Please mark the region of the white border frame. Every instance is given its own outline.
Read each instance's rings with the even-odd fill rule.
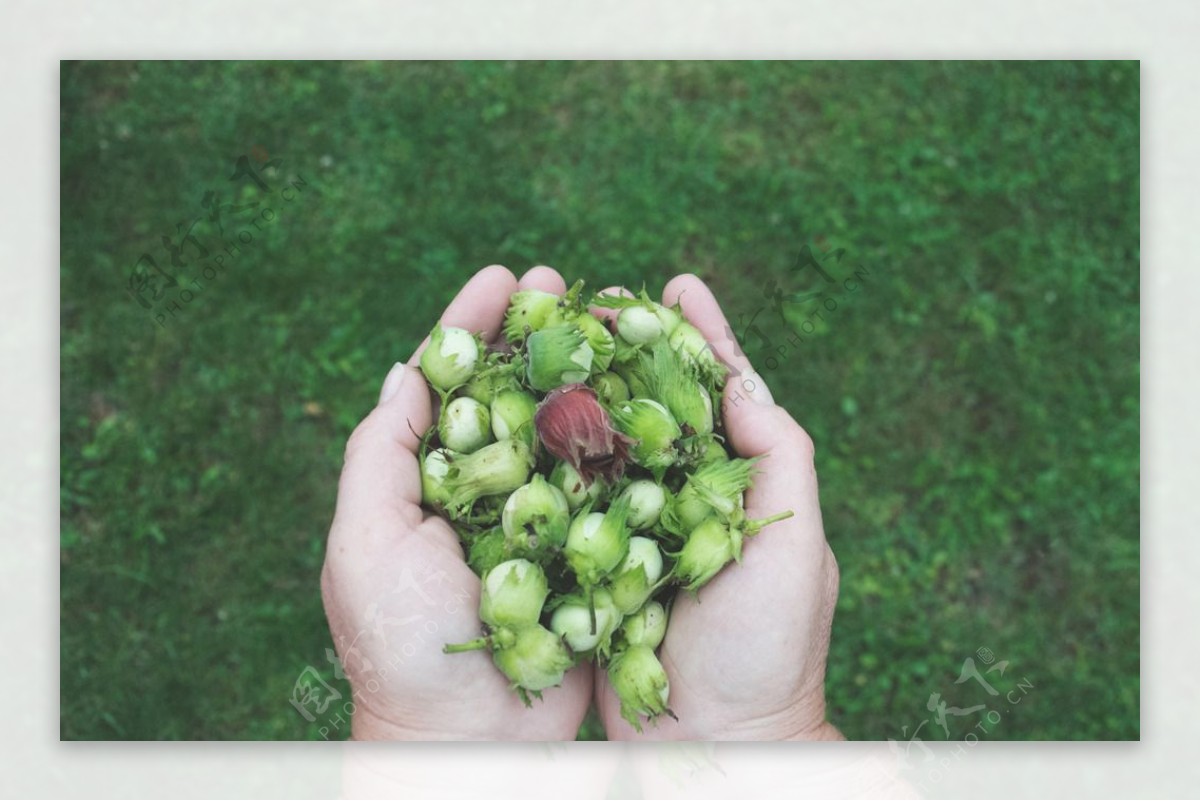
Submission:
[[[998,7],[947,2],[733,3],[616,2],[600,7],[545,2],[341,3],[325,8],[297,2],[211,2],[199,7],[112,0],[107,2],[9,3],[0,11],[1,77],[7,124],[0,131],[8,189],[0,199],[0,262],[5,268],[1,346],[5,381],[0,407],[8,423],[0,434],[0,505],[10,521],[0,555],[3,636],[9,669],[3,751],[5,791],[25,796],[160,797],[335,796],[373,790],[371,776],[392,794],[451,795],[559,792],[585,797],[627,793],[840,794],[835,777],[798,772],[797,759],[869,759],[877,747],[867,744],[726,747],[716,755],[729,778],[721,783],[655,784],[655,752],[591,744],[546,747],[329,744],[94,744],[58,742],[58,60],[82,58],[566,58],[1133,58],[1142,60],[1143,146],[1143,354],[1142,743],[1113,744],[984,743],[959,759],[930,796],[1154,797],[1198,793],[1200,762],[1193,755],[1200,690],[1192,677],[1197,663],[1200,504],[1196,405],[1200,316],[1191,307],[1200,275],[1192,266],[1200,249],[1200,151],[1194,144],[1200,125],[1200,4],[1185,2],[1011,2]],[[400,785],[385,776],[399,767]]]

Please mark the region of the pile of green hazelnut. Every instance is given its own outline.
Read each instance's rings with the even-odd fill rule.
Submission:
[[[625,718],[636,727],[669,711],[669,678],[656,653],[667,638],[672,603],[678,590],[696,592],[731,562],[740,559],[744,538],[791,514],[790,510],[759,520],[747,520],[742,499],[751,482],[754,460],[734,458],[727,448],[719,408],[727,371],[699,330],[683,318],[680,307],[664,307],[645,295],[583,297],[582,281],[561,296],[531,289],[512,295],[500,341],[489,348],[478,333],[438,324],[421,358],[421,369],[436,395],[438,420],[420,448],[424,504],[447,518],[458,533],[471,568],[481,579],[479,639],[445,646],[446,653],[486,650],[524,702],[561,683],[567,670],[586,659],[606,671]],[[612,310],[599,316],[589,309]]]

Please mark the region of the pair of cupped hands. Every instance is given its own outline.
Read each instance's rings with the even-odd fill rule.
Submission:
[[[479,580],[467,566],[457,534],[445,519],[422,509],[418,449],[422,435],[435,423],[429,387],[416,366],[427,339],[405,365],[397,363],[385,378],[377,405],[348,440],[322,578],[324,604],[340,660],[350,683],[353,739],[573,740],[593,698],[609,739],[706,740],[840,739],[826,719],[823,683],[839,572],[823,531],[811,440],[784,408],[775,404],[764,382],[732,340],[726,318],[706,285],[694,275],[679,275],[664,288],[663,305],[681,304],[684,316],[703,333],[718,357],[734,369],[727,381],[722,409],[729,443],[741,457],[762,457],[746,501],[747,516],[758,519],[791,508],[795,517],[769,525],[746,544],[742,563],[729,565],[697,594],[679,593],[659,656],[670,680],[670,706],[677,719],[662,717],[637,731],[621,718],[619,702],[602,671],[585,662],[568,672],[563,683],[526,708],[486,652],[445,655],[441,645],[479,637]],[[563,294],[564,278],[548,266],[533,268],[518,280],[506,267],[490,266],[475,274],[445,310],[440,323],[481,333],[486,342],[496,342],[512,292],[533,289]]]

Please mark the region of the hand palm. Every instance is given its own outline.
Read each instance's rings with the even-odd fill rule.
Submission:
[[[828,585],[827,569],[818,553],[815,570],[799,570],[793,542],[798,538],[786,522],[774,524],[746,544],[742,564],[727,567],[695,596],[681,592],[672,608],[668,634],[659,655],[671,682],[670,706],[679,721],[666,719],[644,726],[640,736],[651,739],[778,739],[783,733],[802,735],[816,712],[815,724],[823,721],[823,705],[820,698],[831,609],[824,600],[837,591]],[[619,715],[619,701],[604,679],[599,681],[599,706],[611,739],[625,739],[639,736]]]
[[[610,739],[776,739],[830,734],[819,730],[824,723],[823,679],[833,607],[837,594],[837,566],[824,539],[810,439],[785,411],[771,403],[769,393],[732,340],[724,315],[704,284],[690,275],[673,280],[664,291],[663,304],[681,303],[686,317],[703,332],[719,358],[733,368],[722,407],[730,442],[741,457],[760,456],[754,485],[745,498],[748,518],[760,519],[790,509],[796,516],[768,526],[745,542],[742,563],[728,566],[696,594],[678,593],[660,656],[671,683],[670,707],[679,720],[661,719],[638,732],[620,717],[620,703],[605,677],[597,675],[598,703]]]
[[[441,645],[479,637],[479,581],[466,564],[456,533],[444,519],[423,513],[416,451],[420,436],[432,423],[428,387],[417,371],[398,367],[388,378],[379,407],[360,425],[349,443],[323,577],[325,604],[337,645],[355,691],[354,736],[380,738],[573,739],[593,694],[593,669],[585,663],[569,672],[562,686],[545,691],[545,699],[526,710],[485,651],[444,656]],[[822,530],[810,440],[755,378],[731,378],[723,410],[731,443],[740,455],[764,457],[745,507],[753,519],[792,509],[796,517],[769,526],[746,543],[742,564],[725,569],[695,596],[680,593],[660,656],[671,682],[671,707],[680,720],[663,719],[645,728],[646,739],[773,739],[829,735],[824,720],[823,677],[833,605],[837,592],[837,569]],[[518,284],[508,271],[494,266],[478,273],[447,309],[441,321],[496,338],[510,294],[518,288],[564,292],[562,277],[547,268],[534,269]],[[669,284],[663,302],[672,305],[687,291],[684,310],[725,362],[745,371],[750,365],[723,335],[729,329],[715,301],[699,279],[684,275]],[[619,714],[619,703],[600,670],[595,672],[595,695],[610,740],[638,736]],[[402,374],[402,384],[388,388]]]
[[[592,696],[591,667],[584,664],[569,672],[562,686],[545,691],[543,700],[526,709],[485,651],[445,656],[441,645],[477,638],[482,631],[477,614],[480,582],[468,567],[454,531],[443,518],[423,513],[416,451],[420,436],[432,423],[428,386],[416,369],[396,367],[403,380],[360,425],[349,442],[339,492],[337,513],[329,538],[323,581],[325,605],[340,657],[355,690],[354,736],[360,738],[573,740]],[[520,287],[563,292],[562,279],[550,271],[534,271],[519,286],[507,270],[494,266],[478,273],[443,313],[442,323],[482,332],[487,339],[496,337],[510,295]]]
[[[591,670],[585,666],[574,671],[566,685],[547,692],[545,701],[526,709],[484,651],[446,657],[441,650],[443,644],[468,640],[480,635],[478,613],[480,582],[465,563],[454,532],[443,519],[431,515],[413,527],[402,515],[383,515],[373,527],[375,542],[335,570],[328,579],[339,596],[340,608],[365,610],[363,623],[343,625],[339,647],[346,669],[359,693],[355,697],[364,724],[376,727],[371,736],[403,737],[407,732],[422,739],[485,739],[496,738],[556,740],[573,738],[591,695]]]

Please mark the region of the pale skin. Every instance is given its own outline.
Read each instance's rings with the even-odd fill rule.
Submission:
[[[445,520],[420,508],[419,438],[433,423],[429,389],[416,366],[424,343],[405,365],[396,365],[385,380],[379,404],[357,428],[348,443],[322,579],[322,591],[333,637],[354,691],[352,734],[355,739],[489,739],[572,740],[594,698],[610,740],[744,740],[841,739],[826,717],[824,695],[825,666],[838,583],[838,569],[823,532],[811,439],[782,407],[775,405],[765,384],[726,335],[726,318],[709,289],[694,275],[680,275],[665,286],[663,304],[681,303],[685,317],[703,333],[719,357],[742,374],[729,377],[722,411],[732,448],[742,457],[762,456],[754,486],[745,496],[748,516],[760,519],[791,508],[794,517],[769,525],[747,542],[741,564],[727,567],[695,596],[682,595],[674,607],[660,657],[670,679],[670,706],[679,721],[664,716],[638,734],[619,714],[619,704],[603,673],[585,663],[569,671],[563,683],[526,709],[484,652],[443,655],[441,645],[479,637],[479,581],[467,565],[455,532]],[[564,278],[548,267],[533,268],[518,281],[506,268],[493,266],[477,272],[442,314],[441,323],[480,332],[487,342],[497,339],[510,294],[522,288],[564,293]]]

